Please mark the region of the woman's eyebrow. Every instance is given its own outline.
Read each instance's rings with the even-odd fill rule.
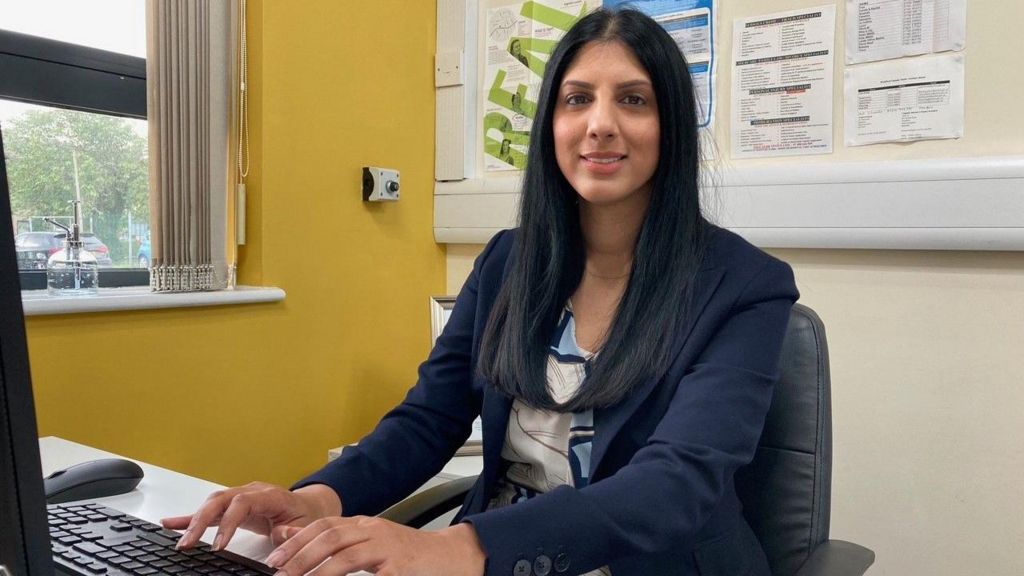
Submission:
[[[617,89],[631,88],[639,86],[650,86],[652,82],[642,79],[637,79],[620,83],[616,85]],[[594,84],[579,80],[565,80],[562,85],[563,87],[570,86],[591,90],[595,88]]]

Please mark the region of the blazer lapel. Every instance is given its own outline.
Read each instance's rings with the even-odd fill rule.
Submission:
[[[647,397],[663,377],[649,379],[636,389],[623,401],[615,406],[594,411],[595,436],[593,440],[590,467],[590,477],[593,478],[598,466],[605,455],[611,442],[625,423]],[[699,318],[721,281],[723,274],[722,269],[713,268],[701,270],[706,280],[699,285],[694,297],[693,313],[687,318],[682,319],[681,324],[676,327],[670,364],[671,365],[682,350]]]

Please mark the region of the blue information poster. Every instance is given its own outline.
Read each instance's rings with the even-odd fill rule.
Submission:
[[[604,0],[603,5],[609,8],[625,6],[636,8],[658,21],[674,39],[687,59],[697,95],[700,127],[710,129],[713,125],[715,96],[714,91],[716,70],[715,37],[715,17],[717,0]]]

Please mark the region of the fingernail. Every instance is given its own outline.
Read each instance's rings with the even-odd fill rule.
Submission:
[[[277,568],[281,560],[284,555],[282,551],[278,550],[275,550],[268,556],[265,562],[267,565],[272,567]]]
[[[185,547],[185,542],[190,539],[191,531],[187,531],[179,538],[175,547],[178,551]]]
[[[215,537],[214,541],[212,546],[213,550],[218,551],[222,549],[223,545],[224,536],[222,533],[218,533]]]

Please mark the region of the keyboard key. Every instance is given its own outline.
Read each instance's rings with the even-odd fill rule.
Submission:
[[[216,568],[207,564],[195,568],[195,571],[200,574],[206,575],[211,573],[217,571],[217,568]]]
[[[154,553],[161,550],[164,550],[165,548],[157,544],[149,544],[147,545],[141,546],[141,549],[151,553]]]
[[[92,562],[84,567],[92,573],[99,574],[103,574],[107,572],[107,568],[105,565],[98,562]]]
[[[132,550],[124,552],[124,555],[131,558],[135,558],[140,556],[147,555],[146,551],[136,549],[132,549]]]
[[[93,563],[93,559],[83,556],[78,556],[69,559],[74,563],[83,566]]]
[[[168,539],[174,540],[178,540],[183,535],[179,533],[171,530],[162,529],[156,533]]]
[[[110,525],[109,528],[114,531],[119,532],[124,532],[129,531],[133,528],[130,525],[119,522],[117,522]]]
[[[112,550],[123,553],[126,552],[130,551],[134,549],[132,546],[126,545],[120,545],[112,547]]]
[[[71,535],[70,535],[56,539],[59,543],[67,545],[71,545],[81,541],[81,538]]]
[[[130,563],[134,563],[132,559],[122,556],[111,558],[106,560],[110,563],[120,566],[122,566]]]
[[[96,513],[94,513],[86,516],[87,519],[93,522],[104,522],[108,520],[108,517],[104,515]]]
[[[196,560],[204,562],[209,562],[216,559],[213,555],[209,554],[201,554],[199,555],[194,557]]]
[[[90,542],[81,542],[83,543],[78,543],[73,546],[74,549],[83,552],[90,554],[97,554],[106,550],[102,547],[97,545]]]
[[[106,560],[111,558],[118,557],[121,556],[116,552],[109,550],[107,550],[96,554],[97,557]]]
[[[156,574],[157,570],[148,567],[144,567],[139,569],[133,570],[133,573],[139,576],[150,576]]]
[[[76,516],[67,518],[65,519],[70,523],[76,525],[84,525],[90,523],[87,519]]]
[[[129,562],[120,566],[124,570],[128,570],[134,572],[139,569],[146,568],[143,564],[136,562]]]
[[[175,544],[175,540],[168,538],[156,533],[143,533],[139,535],[140,539],[144,540],[148,543],[159,545],[165,548],[173,547]]]
[[[147,563],[145,564],[150,564],[161,560],[160,557],[150,554],[140,556],[136,558],[137,561]]]
[[[173,562],[161,559],[156,560],[150,563],[151,567],[162,569],[174,566]]]
[[[178,565],[173,565],[162,569],[166,572],[173,575],[175,574],[179,574],[187,570],[187,569],[182,566]]]

